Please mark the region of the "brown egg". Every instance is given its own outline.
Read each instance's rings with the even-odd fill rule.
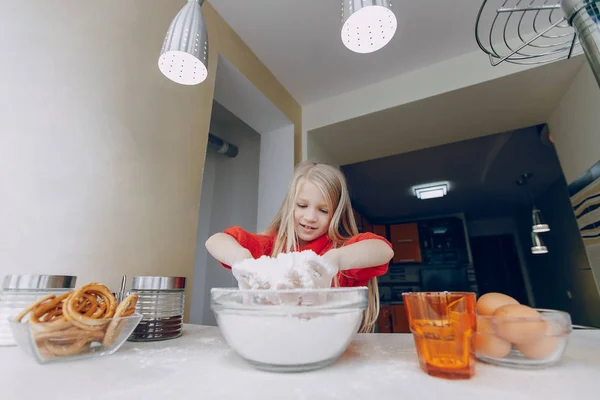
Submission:
[[[555,332],[551,325],[547,323],[547,328],[543,337],[534,342],[526,344],[516,345],[516,349],[523,353],[526,357],[538,360],[542,360],[548,358],[556,349],[558,345],[558,336],[553,336]]]
[[[476,307],[478,315],[493,315],[496,310],[505,305],[514,304],[519,304],[518,301],[511,297],[500,293],[486,293],[478,299]]]
[[[494,330],[490,324],[489,319],[478,317],[477,320],[477,332],[475,340],[476,351],[478,355],[486,356],[492,358],[503,358],[509,354],[512,347],[510,343],[496,336]]]
[[[519,305],[510,304],[499,308],[493,315],[498,318],[494,319],[495,328],[499,337],[513,344],[524,344],[531,343],[541,338],[546,330],[547,326],[546,322],[542,319],[541,314],[532,308],[518,304]],[[522,318],[527,318],[533,320],[518,320]]]

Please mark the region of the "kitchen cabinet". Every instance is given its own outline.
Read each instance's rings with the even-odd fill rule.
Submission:
[[[373,233],[374,233],[387,239],[388,239],[387,234],[387,230],[385,225],[373,225],[372,227]]]
[[[367,218],[362,215],[357,211],[354,209],[352,209],[355,220],[359,233],[369,232],[373,232],[373,228],[369,221],[368,222]]]
[[[419,239],[419,231],[417,223],[407,223],[405,224],[398,224],[390,225],[390,240],[392,244],[394,252],[393,263],[420,263],[422,259],[421,249]]]
[[[384,306],[380,308],[380,312],[378,316],[377,322],[379,329],[379,333],[393,333],[393,323],[392,318],[393,312],[391,306]]]
[[[373,232],[388,239],[392,244],[394,252],[394,256],[390,263],[388,273],[378,278],[381,305],[402,303],[402,293],[422,291],[424,286],[429,285],[433,276],[438,272],[436,278],[447,279],[451,271],[446,270],[452,266],[467,271],[469,290],[478,293],[476,282],[476,275],[472,265],[470,253],[467,244],[467,233],[462,215],[438,217],[379,223],[373,225],[363,216],[363,232]],[[423,275],[427,278],[424,284]],[[435,272],[430,268],[435,267]]]
[[[420,267],[417,265],[391,265],[388,269],[387,273],[379,278],[379,283],[402,284],[412,284],[420,282]]]
[[[352,212],[353,211],[354,218],[359,232],[363,232],[364,227],[363,226],[363,222],[364,218],[355,210],[353,208]]]
[[[405,306],[403,305],[395,305],[393,309],[393,320],[392,318],[393,326],[393,333],[410,333],[410,328]]]
[[[378,319],[379,331],[381,333],[410,333],[410,329],[405,307],[403,304],[385,305],[381,307]]]
[[[471,261],[467,247],[467,236],[462,218],[449,217],[420,221],[419,224],[419,230],[420,240],[422,247],[422,258],[424,264],[453,264],[457,265],[462,264],[470,264]]]

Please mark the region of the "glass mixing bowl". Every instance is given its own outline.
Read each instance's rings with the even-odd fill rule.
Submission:
[[[500,316],[477,316],[477,331],[475,336],[476,352],[477,359],[487,363],[511,368],[530,369],[545,368],[556,364],[561,361],[568,343],[568,339],[572,329],[570,314],[561,311],[544,309],[536,309],[542,316],[537,318],[520,318]]]
[[[82,329],[71,321],[52,322],[35,324],[31,323],[15,322],[12,317],[8,322],[14,338],[19,347],[28,355],[34,358],[38,363],[42,364],[110,355],[120,349],[142,318],[142,314],[134,314],[130,316],[95,320],[97,329],[91,330]]]
[[[347,348],[360,326],[367,303],[367,287],[362,287],[350,288],[300,289],[272,291],[268,290],[241,290],[234,288],[215,288],[211,290],[211,306],[222,334],[230,347],[240,356],[258,369],[281,372],[298,372],[322,368],[335,362]]]

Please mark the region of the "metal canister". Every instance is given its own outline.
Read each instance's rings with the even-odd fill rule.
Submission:
[[[183,329],[183,321],[185,302],[185,291],[186,277],[137,276],[132,278],[130,292],[136,292],[139,297],[136,307],[136,312],[144,316],[128,340],[130,341],[143,342],[173,339],[181,336]]]
[[[4,278],[0,294],[0,346],[9,346],[16,345],[9,326],[8,319],[16,315],[41,297],[51,294],[58,295],[71,291],[75,288],[77,277],[65,275],[7,275]]]

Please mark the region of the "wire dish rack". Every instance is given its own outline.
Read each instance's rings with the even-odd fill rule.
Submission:
[[[475,29],[476,40],[481,50],[488,55],[491,65],[496,66],[504,62],[525,65],[543,64],[570,58],[585,53],[600,86],[600,0],[484,0],[478,12]]]

